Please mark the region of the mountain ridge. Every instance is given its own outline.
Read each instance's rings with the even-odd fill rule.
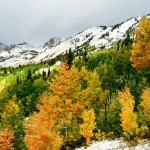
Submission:
[[[34,63],[39,63],[42,61],[48,60],[49,59],[54,58],[59,55],[64,53],[71,48],[73,50],[77,49],[76,48],[76,47],[80,47],[86,43],[87,43],[91,46],[95,46],[97,49],[102,47],[109,48],[113,46],[117,41],[125,39],[128,33],[131,33],[137,25],[141,17],[133,17],[121,23],[120,23],[113,26],[94,26],[76,34],[77,35],[68,38],[64,40],[59,37],[55,37],[46,42],[43,46],[39,47],[35,47],[25,42],[19,44],[7,45],[0,43],[0,50],[1,48],[0,55],[0,68],[5,67],[10,67],[8,66],[16,67],[20,65],[22,65]],[[150,18],[150,14],[148,14],[147,17]]]

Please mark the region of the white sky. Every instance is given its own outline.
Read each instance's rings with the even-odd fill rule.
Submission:
[[[140,16],[145,15],[150,13],[150,0],[0,0],[0,42],[7,44],[11,44],[23,42],[27,42],[34,45],[41,45],[50,39],[50,38],[55,36],[68,37],[72,36],[88,28],[89,27],[94,26],[107,25],[107,26],[116,24],[135,16]]]

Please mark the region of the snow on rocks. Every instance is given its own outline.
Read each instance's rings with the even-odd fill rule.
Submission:
[[[44,70],[44,73],[45,71],[47,75],[48,73],[49,68],[51,72],[54,68],[55,68],[61,65],[61,61],[57,61],[52,67],[41,68],[41,69],[35,72],[35,74],[42,74]]]
[[[105,140],[98,142],[93,142],[93,144],[92,144],[88,147],[77,148],[74,150],[150,150],[150,142],[149,144],[148,140],[144,140],[139,143],[139,144],[135,146],[131,146],[130,144],[126,142],[121,138],[120,139],[116,139],[111,141]]]

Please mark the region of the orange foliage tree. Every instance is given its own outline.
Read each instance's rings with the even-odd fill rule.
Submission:
[[[135,105],[134,98],[130,93],[129,89],[127,88],[125,88],[125,91],[121,92],[118,93],[119,103],[120,101],[121,107],[121,111],[122,109],[121,116],[121,123],[122,121],[121,125],[125,133],[127,133],[129,135],[133,136],[138,133],[137,115],[137,114],[133,112],[134,106]]]
[[[80,125],[79,121],[82,117],[82,114],[86,108],[90,109],[93,107],[92,103],[97,100],[99,101],[99,99],[102,93],[102,89],[100,88],[100,84],[98,74],[97,76],[96,72],[90,73],[84,68],[82,68],[79,72],[73,65],[68,71],[68,67],[64,62],[61,67],[59,72],[55,79],[51,85],[51,88],[53,92],[53,94],[58,96],[61,100],[63,112],[62,113],[64,120],[63,129],[64,127],[64,138],[67,142],[70,141],[74,141],[78,140],[81,136],[80,131]]]
[[[135,42],[133,45],[133,49],[131,53],[131,60],[133,63],[133,67],[135,67],[138,71],[142,71],[145,67],[146,68],[150,66],[150,19],[145,16],[140,20],[140,21],[137,28],[135,30],[136,37]]]
[[[68,70],[68,67],[64,62],[61,66],[61,67],[57,76],[56,76],[54,81],[52,82],[51,87],[54,96],[58,96],[61,100],[61,106],[57,109],[61,109],[62,126],[62,129],[61,129],[64,142],[68,143],[70,141],[75,141],[79,138],[80,138],[79,130],[78,119],[76,115],[75,116],[75,111],[83,111],[84,108],[79,104],[81,103],[77,103],[77,96],[80,91],[80,86],[81,88],[80,81],[81,83],[80,78],[81,78],[80,74],[77,69],[73,66]]]
[[[90,73],[83,67],[79,72],[73,65],[68,71],[68,66],[64,63],[63,63],[58,73],[55,77],[51,84],[51,89],[52,91],[50,95],[43,95],[41,98],[40,103],[37,107],[40,113],[35,113],[31,118],[27,126],[26,135],[26,139],[29,150],[36,149],[45,149],[50,147],[52,149],[59,149],[63,141],[64,146],[70,144],[73,146],[75,142],[79,140],[82,136],[87,139],[88,143],[93,135],[92,133],[95,127],[95,114],[93,109],[94,105],[93,105],[96,101],[100,101],[100,98],[102,94],[102,90],[100,86],[99,78],[96,72]],[[80,127],[83,119],[83,123],[82,129],[90,130],[86,134],[80,131]],[[89,126],[85,127],[90,121]],[[93,114],[91,118],[90,112]],[[84,121],[84,115],[86,118]],[[85,115],[85,111],[87,114]],[[53,147],[56,146],[58,147]],[[91,119],[91,123],[90,120]]]
[[[7,127],[5,127],[3,131],[0,131],[0,150],[12,150],[13,148],[13,143],[14,135],[12,131]]]
[[[59,111],[56,109],[60,103],[60,99],[57,97],[56,96],[52,97],[49,98],[47,94],[44,94],[40,99],[41,104],[40,104],[37,106],[40,112],[38,113],[34,113],[34,114],[30,119],[27,126],[26,135],[25,139],[29,150],[48,150],[46,149],[55,150],[59,150],[61,146],[62,142],[62,140],[60,136],[59,135],[59,127],[61,123],[62,122],[57,122],[59,121]],[[57,124],[59,123],[59,125]]]

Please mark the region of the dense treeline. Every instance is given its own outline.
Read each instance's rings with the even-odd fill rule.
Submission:
[[[98,51],[87,43],[81,48],[77,48],[74,54],[71,49],[63,55],[38,65],[21,66],[17,68],[6,68],[0,69],[0,149],[5,150],[11,149],[20,150],[32,149],[43,150],[73,149],[77,147],[90,144],[92,140],[100,140],[114,138],[123,136],[128,140],[133,140],[145,138],[149,138],[150,130],[150,116],[149,112],[150,108],[150,58],[150,19],[143,17],[135,31],[136,35],[135,41],[131,40],[128,32],[126,38],[122,41],[118,41],[115,46],[110,49],[103,48]],[[51,70],[50,66],[55,64],[58,60],[62,60],[63,62],[59,68]],[[47,72],[43,70],[42,73],[37,72],[40,68],[44,68],[48,68]]]

